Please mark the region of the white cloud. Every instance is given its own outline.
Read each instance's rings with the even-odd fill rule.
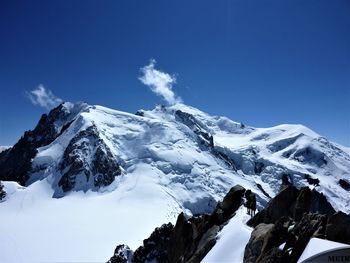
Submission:
[[[62,99],[59,98],[54,95],[50,90],[46,89],[45,88],[44,86],[40,84],[37,88],[31,91],[30,92],[26,91],[26,95],[34,105],[37,105],[43,107],[47,109],[50,109],[56,106],[62,102]]]
[[[142,75],[139,78],[140,81],[151,89],[151,91],[160,96],[169,104],[172,105],[178,102],[181,102],[181,98],[176,96],[172,89],[172,85],[176,83],[176,77],[167,73],[155,69],[156,60],[151,59],[149,65],[142,67],[141,70]]]

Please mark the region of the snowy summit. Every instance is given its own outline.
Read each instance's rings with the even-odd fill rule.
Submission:
[[[181,103],[176,103],[170,106],[158,106],[152,110],[140,110],[135,114],[118,111],[101,106],[65,102],[43,116],[34,130],[26,132],[14,146],[0,152],[0,177],[7,195],[0,205],[1,222],[0,227],[0,244],[5,247],[0,254],[0,262],[7,262],[72,261],[106,261],[118,243],[128,243],[133,250],[140,245],[143,238],[147,237],[155,227],[168,222],[174,223],[179,213],[183,212],[188,217],[202,213],[211,213],[231,187],[238,184],[256,193],[258,210],[264,208],[270,199],[280,191],[281,182],[299,187],[308,186],[323,194],[334,209],[350,213],[350,193],[346,186],[350,176],[350,149],[328,140],[302,125],[281,125],[269,128],[257,128],[233,121],[225,117],[211,116],[199,110]],[[222,232],[219,244],[208,256],[206,263],[218,251],[225,249],[224,241],[230,234],[228,230],[236,224],[231,223]],[[240,226],[248,220],[241,208],[235,220]],[[248,240],[251,230],[243,230],[242,240]],[[232,258],[243,257],[243,254],[234,254]]]

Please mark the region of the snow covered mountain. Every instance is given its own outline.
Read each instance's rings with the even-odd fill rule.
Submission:
[[[211,116],[199,110],[183,104],[177,104],[167,107],[161,106],[149,111],[141,110],[134,114],[117,111],[100,106],[93,106],[83,103],[64,103],[42,117],[33,131],[27,131],[13,147],[0,153],[0,178],[4,183],[7,194],[4,202],[0,203],[0,213],[4,219],[0,225],[0,244],[6,244],[5,253],[0,254],[0,261],[23,261],[106,261],[117,243],[127,243],[133,248],[139,246],[142,239],[150,234],[155,227],[167,222],[174,222],[181,211],[188,215],[214,211],[217,203],[233,185],[239,184],[258,194],[258,205],[261,209],[279,191],[281,183],[299,186],[311,186],[323,193],[335,209],[350,213],[350,193],[347,187],[350,177],[350,149],[331,142],[302,125],[281,125],[270,128],[256,128],[232,121],[225,117]],[[37,236],[36,243],[31,242],[33,235]]]

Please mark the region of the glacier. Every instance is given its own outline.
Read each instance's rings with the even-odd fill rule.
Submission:
[[[283,177],[296,187],[309,186],[323,193],[336,210],[350,213],[350,192],[339,186],[339,179],[350,179],[350,149],[332,142],[303,126],[286,124],[268,128],[256,128],[233,121],[225,117],[212,116],[190,106],[180,103],[170,106],[158,106],[152,110],[140,110],[135,114],[118,111],[101,106],[66,102],[59,107],[63,113],[54,118],[52,123],[55,136],[50,142],[37,148],[24,186],[12,181],[3,181],[8,196],[0,204],[1,221],[0,226],[1,262],[31,262],[70,261],[99,262],[108,260],[117,243],[128,243],[133,250],[142,243],[143,238],[149,235],[155,227],[168,222],[174,223],[179,213],[183,212],[188,216],[212,211],[218,202],[233,185],[239,184],[257,194],[258,208],[263,208],[270,198],[278,193]],[[103,160],[117,164],[120,172],[111,175],[113,180],[100,180],[101,168],[93,169],[96,156]],[[65,161],[68,155],[80,160],[78,164]],[[219,240],[215,249],[219,251],[225,248],[224,242]],[[240,212],[234,220],[246,221],[244,213]],[[88,136],[79,136],[91,128],[94,132]],[[310,184],[307,178],[317,179],[318,183]],[[242,239],[247,239],[247,230],[243,231]],[[37,133],[32,140],[40,140]],[[231,222],[225,228],[230,229]]]

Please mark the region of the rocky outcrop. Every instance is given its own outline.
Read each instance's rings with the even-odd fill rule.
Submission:
[[[318,213],[322,214],[331,215],[335,213],[335,211],[331,205],[327,200],[323,194],[316,191],[306,187],[299,189],[294,186],[287,186],[269,202],[265,208],[254,216],[251,220],[248,221],[248,225],[252,226],[256,226],[261,223],[274,223],[282,217],[286,217],[292,219],[299,220],[303,214],[303,213],[307,212]]]
[[[291,252],[289,255],[285,254],[284,257],[289,258],[289,262],[297,262],[309,241],[312,237],[325,238],[324,234],[327,220],[327,216],[326,215],[307,213],[309,214],[304,214],[300,221],[298,221],[288,234],[289,234],[289,243],[285,245],[284,251],[290,250]]]
[[[264,209],[256,214],[252,219],[248,221],[248,225],[252,226],[256,226],[261,223],[267,223],[265,224],[274,223],[282,217],[288,217],[286,218],[292,217],[296,200],[299,194],[299,190],[293,186],[289,186],[283,190],[270,201]]]
[[[29,173],[32,167],[31,164],[32,160],[37,153],[37,148],[47,145],[54,141],[64,130],[68,128],[74,118],[64,105],[65,104],[61,104],[49,112],[49,114],[43,114],[34,130],[26,131],[17,143],[11,148],[0,153],[0,180],[11,181],[15,181],[22,185],[25,185],[29,177]]]
[[[124,245],[120,245],[116,247],[114,254],[111,258],[107,263],[130,263],[133,257],[133,252],[128,246]]]
[[[318,214],[308,213],[310,214],[304,214],[300,221],[296,222],[287,218],[283,217],[273,224],[267,224],[261,223],[252,232],[251,237],[246,247],[244,257],[244,262],[254,263],[253,262],[259,263],[272,262],[278,263],[289,262],[297,262],[311,237],[325,238],[324,234],[327,220],[327,216]],[[281,250],[279,247],[282,245]]]
[[[234,213],[242,203],[245,190],[242,186],[236,185],[229,192],[222,201],[218,203],[215,211],[211,214],[205,214],[192,217],[187,219],[182,212],[178,217],[175,226],[171,224],[165,224],[153,232],[149,238],[144,240],[143,245],[136,250],[131,262],[139,263],[144,262],[160,262],[164,263],[193,262],[191,263],[200,262],[213,246],[215,246],[217,234],[233,215]]]
[[[6,193],[4,189],[4,186],[0,180],[0,201],[4,199],[6,197]]]
[[[314,178],[310,175],[308,174],[304,174],[304,180],[305,178],[310,185],[319,186],[320,181],[318,180],[320,179]]]
[[[305,187],[301,189],[298,197],[295,204],[293,218],[298,221],[302,216],[304,212],[318,213],[324,215],[331,215],[335,213],[335,211],[332,206],[327,200],[325,196],[314,189],[312,191],[309,187]]]
[[[121,175],[121,170],[113,155],[108,147],[100,137],[97,128],[93,125],[84,130],[79,132],[70,142],[64,152],[63,158],[59,166],[62,176],[59,181],[58,184],[62,189],[64,193],[73,189],[73,188],[77,190],[85,190],[97,188],[103,186],[107,186],[113,182],[116,176]]]
[[[93,125],[81,131],[72,138],[65,150],[57,168],[57,172],[63,176],[57,176],[55,183],[58,187],[55,187],[54,197],[61,197],[64,193],[73,189],[80,190],[94,190],[104,186],[108,186],[114,181],[115,177],[121,174],[121,169],[118,163],[108,147],[100,137],[96,127]],[[48,145],[69,128],[76,119],[78,115],[81,111],[90,109],[86,103],[63,103],[49,112],[49,114],[43,114],[39,122],[33,131],[29,131],[25,132],[21,139],[11,148],[0,153],[0,180],[4,180],[15,181],[23,185],[30,183],[29,176],[35,169],[32,170],[32,160],[36,155],[39,147]]]
[[[217,208],[214,212],[214,214],[220,213],[222,210],[225,219],[229,216],[233,214],[239,207],[241,205],[241,201],[243,196],[245,192],[245,190],[242,186],[238,185],[232,187],[228,193],[226,195],[223,200],[217,204]]]
[[[348,191],[350,191],[350,184],[348,180],[344,179],[340,179],[338,183],[339,183],[340,186],[344,189]]]
[[[271,258],[277,253],[273,249],[279,245],[286,239],[288,231],[288,221],[286,218],[282,218],[274,224],[266,224],[262,223],[257,226],[252,233],[249,241],[244,253],[244,262],[254,263],[257,262],[268,262],[267,258]]]
[[[328,218],[325,234],[327,238],[328,239],[333,241],[340,242],[348,244],[350,244],[350,214],[348,215],[342,212],[337,212]]]
[[[135,252],[133,257],[132,262],[138,263],[145,262],[154,262],[152,261],[161,262],[167,262],[167,249],[171,235],[173,231],[174,227],[171,223],[167,223],[169,224],[164,224],[160,227],[155,229],[151,236],[143,241],[143,246],[140,246]]]
[[[298,189],[293,186],[288,186],[269,202],[267,206],[247,223],[255,228],[245,249],[244,262],[297,262],[309,241],[313,237],[321,238],[344,243],[350,244],[350,216],[340,212],[335,213],[333,208],[323,195],[323,194],[305,187],[305,188]],[[282,249],[278,248],[285,243]]]

